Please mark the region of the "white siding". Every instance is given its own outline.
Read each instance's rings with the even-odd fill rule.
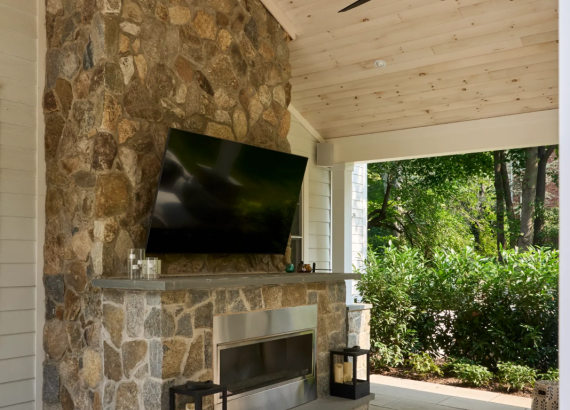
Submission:
[[[0,410],[32,410],[35,396],[36,294],[35,290],[36,236],[36,152],[38,100],[37,67],[37,2],[33,0],[0,0]]]
[[[367,164],[355,164],[352,179],[352,262],[354,266],[361,267],[367,251]],[[357,295],[356,285],[358,281],[353,281],[352,295]]]
[[[305,263],[316,263],[318,269],[331,269],[331,174],[328,169],[316,167],[316,147],[317,141],[304,127],[300,122],[293,117],[288,138],[293,154],[309,157],[308,169],[305,178],[303,190],[303,210],[304,214],[303,221],[303,256]]]
[[[357,266],[361,266],[362,260],[366,256],[367,240],[367,164],[355,164],[352,179],[352,239],[353,265]]]

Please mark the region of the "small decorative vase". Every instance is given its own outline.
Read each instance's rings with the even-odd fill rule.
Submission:
[[[288,264],[286,267],[286,272],[291,273],[295,272],[295,268],[294,264]]]

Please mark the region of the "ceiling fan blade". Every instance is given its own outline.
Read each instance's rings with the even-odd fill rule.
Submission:
[[[370,1],[371,0],[359,0],[339,11],[339,13],[348,11],[355,8],[360,6]]]

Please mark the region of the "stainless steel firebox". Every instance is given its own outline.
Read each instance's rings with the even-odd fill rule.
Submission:
[[[317,305],[243,313],[214,317],[213,337],[214,351],[213,363],[214,367],[214,383],[228,385],[228,410],[287,410],[313,400],[317,399],[316,361]],[[220,398],[215,396],[216,409],[221,409]]]

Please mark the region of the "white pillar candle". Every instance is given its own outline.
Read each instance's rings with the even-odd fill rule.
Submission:
[[[352,363],[350,362],[344,362],[344,382],[352,382]]]
[[[336,383],[341,383],[341,385],[344,381],[343,365],[339,363],[336,363],[334,367],[334,379]]]

